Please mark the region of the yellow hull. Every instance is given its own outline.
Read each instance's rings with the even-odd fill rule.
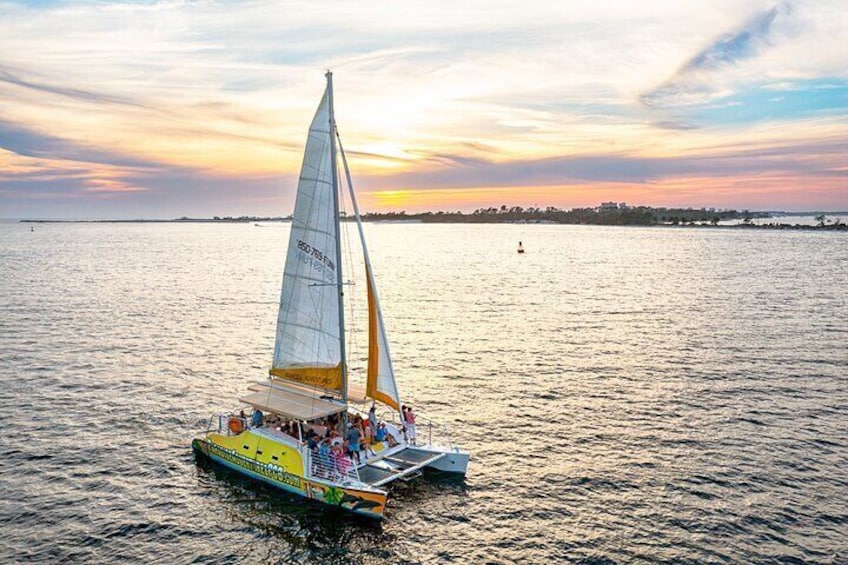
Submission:
[[[226,436],[218,434],[209,434],[206,438],[194,440],[192,445],[195,451],[226,467],[291,493],[373,518],[381,519],[386,505],[386,492],[366,487],[359,488],[323,480],[305,477],[302,457],[295,448],[257,436],[248,430],[236,436]]]

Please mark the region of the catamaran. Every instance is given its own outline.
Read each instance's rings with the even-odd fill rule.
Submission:
[[[284,270],[273,358],[268,378],[249,386],[237,410],[213,415],[206,433],[192,442],[195,452],[221,465],[294,494],[374,518],[383,517],[390,483],[398,479],[411,480],[427,468],[465,475],[470,455],[451,443],[443,429],[418,417],[418,437],[414,412],[401,404],[367,246],[348,164],[335,123],[332,73],[326,72],[326,88],[310,126],[299,180]],[[368,354],[364,388],[352,382],[346,350],[345,299],[341,249],[340,190],[338,155],[341,159],[360,240],[366,280],[368,323],[367,338]]]

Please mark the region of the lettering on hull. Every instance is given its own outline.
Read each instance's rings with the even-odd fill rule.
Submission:
[[[301,496],[358,513],[374,517],[381,517],[385,506],[386,498],[385,494],[349,489],[340,486],[312,481],[286,471],[279,466],[258,461],[244,457],[235,451],[204,440],[194,440],[194,447],[208,456],[245,470],[289,491]]]

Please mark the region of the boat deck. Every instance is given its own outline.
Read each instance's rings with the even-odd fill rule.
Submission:
[[[377,487],[399,479],[403,479],[418,472],[424,467],[444,457],[446,453],[435,453],[408,447],[367,464],[358,469],[361,482]]]

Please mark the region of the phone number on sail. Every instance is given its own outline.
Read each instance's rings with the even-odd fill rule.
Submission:
[[[314,270],[324,272],[325,278],[331,281],[335,268],[335,264],[325,253],[311,245],[301,240],[297,240],[297,248],[302,252],[299,257],[300,261],[306,264],[310,264]]]

